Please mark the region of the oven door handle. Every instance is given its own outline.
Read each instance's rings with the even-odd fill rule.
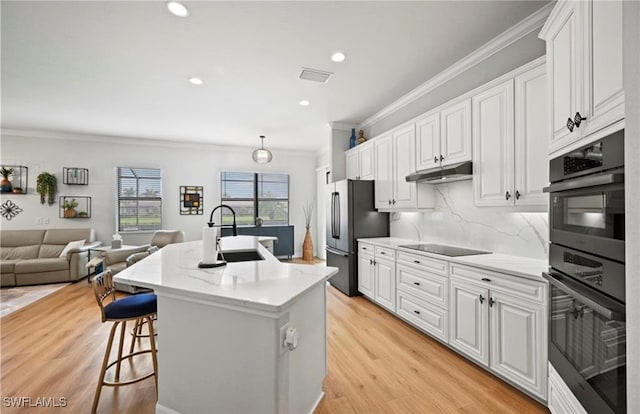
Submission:
[[[590,187],[620,183],[624,183],[624,172],[612,172],[607,174],[588,176],[569,180],[552,184],[549,186],[543,188],[543,192],[556,192]]]
[[[595,292],[578,282],[571,280],[567,277],[553,272],[544,272],[543,275],[549,282],[596,311],[599,314],[609,320],[624,322],[626,318],[626,314],[625,307]]]

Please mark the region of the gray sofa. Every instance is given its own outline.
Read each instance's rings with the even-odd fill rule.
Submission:
[[[89,253],[89,248],[98,246],[102,243],[95,241],[95,231],[91,228],[78,228],[74,229],[56,229],[0,230],[0,286],[5,287],[76,281],[87,275],[86,265]],[[64,257],[59,257],[65,247],[70,241],[85,240],[84,246],[69,250]]]

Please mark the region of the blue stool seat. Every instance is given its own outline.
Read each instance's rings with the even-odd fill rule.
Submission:
[[[106,318],[110,320],[119,319],[128,319],[135,318],[154,313],[157,311],[157,298],[155,294],[148,293],[130,296],[114,301],[105,306],[104,310]]]

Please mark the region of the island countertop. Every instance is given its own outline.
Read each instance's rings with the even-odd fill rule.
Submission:
[[[149,288],[161,294],[171,294],[194,299],[252,308],[265,311],[278,312],[285,308],[297,297],[317,284],[322,283],[339,271],[334,267],[282,263],[260,244],[257,236],[237,236],[235,237],[224,237],[220,240],[222,252],[256,250],[265,260],[229,263],[225,267],[206,269],[198,269],[198,264],[202,259],[202,240],[168,245],[141,261],[114,276],[115,281],[122,283]]]

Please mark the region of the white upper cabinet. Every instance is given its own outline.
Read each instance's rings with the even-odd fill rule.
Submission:
[[[377,209],[392,210],[414,210],[418,208],[432,208],[434,202],[432,186],[406,181],[405,177],[416,170],[416,159],[415,124],[411,123],[399,127],[393,130],[388,134],[374,139],[375,187],[375,205]]]
[[[440,157],[441,165],[444,166],[465,161],[471,160],[471,102],[468,98],[463,101],[441,110],[441,153]]]
[[[511,79],[472,98],[473,114],[473,128],[474,192],[476,205],[503,205],[512,204],[513,191],[514,151],[514,113],[513,80]]]
[[[422,170],[435,167],[440,165],[439,157],[441,153],[440,146],[440,111],[429,114],[423,118],[419,119],[416,123],[416,170]]]
[[[421,170],[440,166],[444,166],[470,160],[471,156],[471,103],[468,99],[445,106],[437,111],[429,113],[416,121],[416,145],[417,149],[416,156],[416,169]]]
[[[535,205],[548,206],[548,195],[542,192],[543,188],[549,184],[547,162],[548,147],[546,138],[548,134],[548,92],[546,69],[545,65],[541,65],[515,77],[515,174],[514,201],[516,205]]]
[[[368,141],[355,147],[346,152],[345,157],[346,157],[347,177],[348,179],[361,180],[374,180],[374,165],[373,142]]]
[[[549,78],[550,126],[550,139],[549,152],[553,153],[619,120],[624,118],[624,96],[622,72],[622,2],[618,0],[608,1],[571,1],[559,0],[542,30],[539,36],[547,42],[547,71]]]
[[[624,117],[623,59],[622,24],[622,1],[591,1],[584,4],[585,14],[585,20],[587,27],[586,43],[587,63],[585,80],[587,83],[584,88],[588,98],[588,110],[591,116],[587,123],[586,134],[590,134]]]
[[[548,150],[546,137],[548,132],[547,102],[547,88],[545,68],[541,58],[529,65],[530,69],[482,92],[472,98],[472,124],[474,175],[473,182],[475,204],[481,206],[547,206],[548,197],[542,192],[542,188],[548,184],[547,157]]]

